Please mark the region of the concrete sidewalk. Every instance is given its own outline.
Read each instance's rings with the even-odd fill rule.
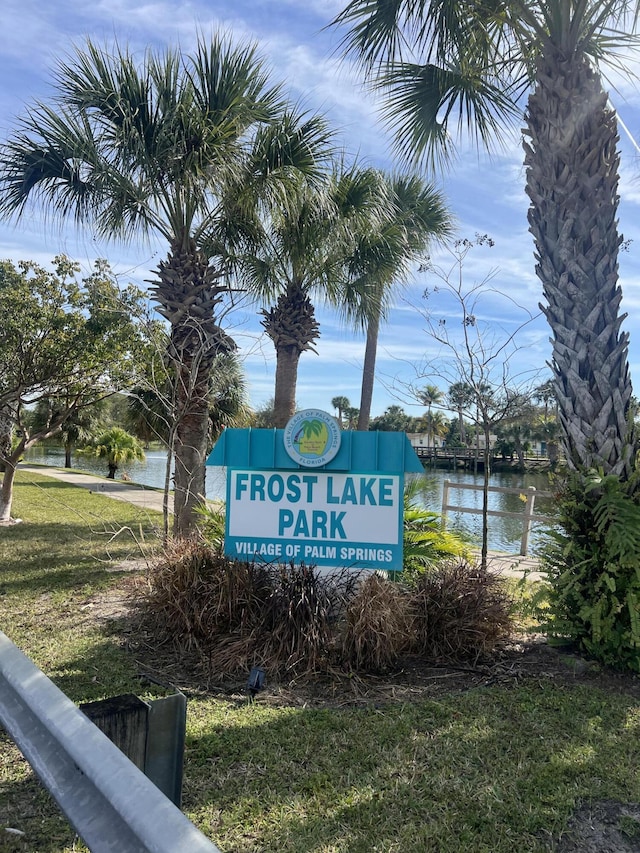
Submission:
[[[539,561],[536,557],[531,555],[523,556],[515,554],[507,554],[489,551],[487,562],[489,571],[512,577],[521,577],[525,572],[528,579],[532,581],[545,580],[546,576],[539,570],[540,566]],[[473,549],[479,562],[480,560],[480,550]]]
[[[126,501],[144,509],[163,511],[163,492],[143,485],[117,480],[112,480],[93,475],[76,472],[72,470],[43,465],[28,465],[20,464],[17,470],[23,473],[35,473],[46,476],[116,499]],[[172,501],[170,501],[170,510],[171,512]]]

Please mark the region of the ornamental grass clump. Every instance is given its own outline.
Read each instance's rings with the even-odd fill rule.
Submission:
[[[292,563],[270,567],[272,588],[262,621],[261,643],[260,652],[263,663],[273,669],[296,674],[326,671],[329,665],[336,625],[345,609],[346,603],[353,594],[355,579],[346,572],[331,574],[321,574],[316,567]]]
[[[457,562],[440,566],[435,570],[416,577],[411,588],[411,602],[414,642],[412,651],[424,659],[435,662],[456,662],[475,661],[494,650],[498,642],[507,638],[513,629],[512,603],[499,576],[465,562]]]
[[[269,575],[265,566],[231,560],[209,546],[193,541],[182,541],[172,545],[152,568],[144,595],[145,604],[161,637],[185,648],[209,649],[215,639],[230,633],[246,634],[251,632],[259,622],[271,590]]]
[[[399,582],[377,573],[357,573],[349,570],[325,572],[303,563],[259,564],[232,560],[201,542],[176,542],[151,570],[144,598],[158,642],[170,642],[182,649],[195,649],[214,674],[239,674],[259,665],[273,676],[292,678],[339,671],[383,673],[395,667],[403,655],[417,655],[430,662],[473,661],[490,652],[512,630],[511,604],[501,579],[464,562],[443,565]]]
[[[348,571],[323,575],[314,567],[302,564],[259,564],[232,560],[202,542],[187,541],[174,544],[152,568],[143,597],[147,612],[152,616],[153,628],[160,641],[169,641],[184,649],[195,648],[205,657],[212,672],[233,673],[258,665],[268,668],[271,673],[295,675],[325,670],[330,666],[335,630],[355,589],[357,578]]]
[[[402,585],[392,582],[377,574],[370,574],[359,586],[346,611],[341,647],[341,656],[343,664],[357,671],[381,673],[386,671],[396,664],[400,656],[411,647],[413,639],[413,630],[408,589]]]

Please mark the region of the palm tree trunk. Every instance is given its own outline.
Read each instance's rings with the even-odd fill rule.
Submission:
[[[283,428],[295,412],[296,405],[295,401],[297,382],[297,376],[300,353],[296,346],[281,346],[276,353],[276,366],[273,420],[276,428]]]
[[[542,307],[553,333],[553,367],[566,462],[574,471],[599,468],[628,480],[634,467],[637,437],[627,418],[632,392],[627,359],[628,335],[619,331],[625,315],[620,315],[621,290],[618,284],[618,250],[622,239],[617,230],[618,142],[616,115],[609,107],[599,77],[586,58],[578,54],[566,59],[554,45],[547,44],[537,73],[538,84],[528,101],[525,158],[527,169],[527,192],[530,198],[529,223],[536,244],[537,270],[548,305]]]
[[[357,431],[367,431],[369,427],[373,392],[380,321],[379,313],[370,319],[367,325],[367,330],[360,399],[360,408],[357,427]]]
[[[283,428],[294,413],[298,366],[300,355],[307,350],[315,351],[314,344],[320,334],[313,304],[304,290],[298,283],[294,282],[279,297],[275,306],[260,312],[263,316],[262,325],[274,344],[276,352],[276,369],[274,399],[274,423],[277,428]]]
[[[171,322],[171,332],[168,356],[174,370],[175,466],[174,535],[179,538],[191,535],[197,520],[195,509],[204,502],[210,379],[213,360],[217,354],[235,349],[235,344],[215,322],[215,311],[225,286],[218,285],[219,273],[210,268],[208,259],[198,251],[192,240],[185,248],[178,244],[173,244],[167,260],[160,263],[154,295],[161,305],[159,312]]]

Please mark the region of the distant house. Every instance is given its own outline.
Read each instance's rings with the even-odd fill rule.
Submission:
[[[446,447],[444,438],[436,436],[432,439],[425,433],[406,433],[413,448],[418,448],[423,447],[425,448],[434,446],[434,441],[437,448]]]

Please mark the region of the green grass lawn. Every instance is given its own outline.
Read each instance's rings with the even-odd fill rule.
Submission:
[[[279,853],[392,853],[460,853],[544,851],[563,832],[574,809],[583,802],[609,800],[640,804],[640,701],[624,691],[606,692],[577,681],[572,685],[541,677],[520,683],[479,687],[429,700],[336,707],[281,706],[265,701],[214,698],[202,690],[189,695],[183,805],[188,816],[226,853],[273,851]],[[93,605],[131,583],[131,573],[112,571],[118,564],[156,548],[161,517],[117,501],[39,476],[18,475],[14,512],[25,523],[0,530],[0,626],[75,703],[126,692],[145,693],[150,685],[140,679],[139,667],[123,639],[124,621],[97,619]],[[84,850],[5,734],[0,735],[0,851],[43,853]],[[5,832],[7,827],[22,830],[23,836]]]

